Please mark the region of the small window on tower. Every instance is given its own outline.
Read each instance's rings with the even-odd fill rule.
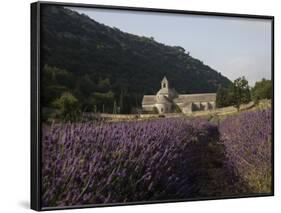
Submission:
[[[163,87],[166,88],[166,84],[164,82]]]

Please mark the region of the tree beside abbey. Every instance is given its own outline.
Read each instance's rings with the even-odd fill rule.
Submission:
[[[239,112],[240,107],[242,104],[246,104],[252,101],[256,104],[260,101],[265,99],[270,100],[272,97],[272,82],[271,80],[267,80],[263,78],[261,81],[257,81],[253,87],[250,87],[248,82],[246,78],[242,76],[233,81],[228,87],[224,87],[220,86],[217,91],[216,102],[216,106],[219,108],[231,106],[235,106]]]

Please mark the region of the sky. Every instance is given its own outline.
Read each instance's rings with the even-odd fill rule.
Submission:
[[[251,87],[257,81],[261,80],[262,78],[271,79],[271,24],[270,20],[224,17],[220,17],[197,15],[176,14],[149,12],[116,10],[70,7],[69,9],[85,14],[96,21],[111,27],[117,27],[122,31],[142,36],[153,37],[156,41],[172,46],[182,46],[191,56],[200,60],[233,81],[238,77],[245,76]]]

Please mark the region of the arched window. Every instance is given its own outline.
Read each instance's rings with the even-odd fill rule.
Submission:
[[[166,88],[166,84],[164,82],[163,84],[163,88]]]

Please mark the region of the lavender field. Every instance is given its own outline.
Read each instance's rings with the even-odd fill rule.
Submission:
[[[251,192],[256,193],[271,193],[272,153],[272,130],[271,109],[267,110],[263,110],[243,113],[238,116],[233,116],[226,119],[220,125],[221,140],[225,147],[225,153],[227,161],[227,166],[234,169],[236,175],[240,177],[247,182]]]
[[[147,121],[120,122],[112,123],[93,122],[66,124],[43,125],[42,154],[42,199],[44,207],[88,204],[121,203],[125,202],[184,199],[192,199],[208,197],[237,196],[259,193],[271,193],[271,109],[252,112],[246,112],[229,117],[222,121],[218,125],[201,118],[192,119],[184,118],[163,118]]]

